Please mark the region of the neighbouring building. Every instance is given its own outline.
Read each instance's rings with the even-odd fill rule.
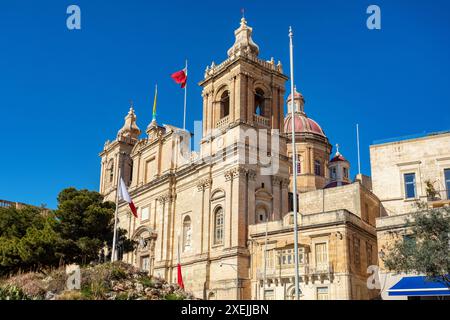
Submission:
[[[431,207],[450,206],[450,132],[442,132],[440,133],[424,134],[379,142],[370,146],[370,155],[373,191],[379,198],[384,209],[382,215],[376,222],[379,257],[381,294],[383,299],[406,299],[406,296],[390,296],[388,290],[405,276],[404,274],[396,274],[388,272],[383,265],[382,257],[387,253],[390,247],[395,241],[408,235],[408,231],[405,227],[406,219],[412,213],[418,211],[417,200]]]
[[[135,251],[123,255],[122,260],[175,283],[179,251],[185,288],[204,299],[291,299],[294,285],[293,254],[292,174],[291,169],[292,146],[289,133],[295,122],[295,140],[298,162],[300,240],[301,284],[302,299],[370,299],[377,295],[379,291],[366,289],[367,266],[377,263],[375,220],[381,212],[379,199],[371,192],[370,177],[360,176],[353,182],[349,176],[350,164],[338,150],[331,158],[332,148],[322,128],[305,114],[303,97],[296,89],[287,99],[287,109],[296,108],[293,123],[290,113],[284,115],[285,76],[281,63],[259,59],[259,48],[252,39],[252,29],[243,18],[235,34],[235,43],[228,51],[228,58],[221,63],[208,66],[201,82],[203,102],[202,135],[199,153],[191,152],[188,143],[191,137],[186,131],[170,125],[159,125],[156,120],[147,125],[143,139],[132,107],[115,140],[106,142],[101,156],[100,193],[114,202],[119,175],[123,179],[138,210],[138,219],[134,218],[123,200],[119,204],[119,226],[140,244]]]

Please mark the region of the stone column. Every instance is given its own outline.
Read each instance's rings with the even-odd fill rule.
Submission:
[[[201,219],[200,242],[199,247],[200,245],[200,254],[205,253],[203,252],[208,252],[209,248],[210,221],[211,217],[210,206],[210,195],[212,180],[208,178],[199,181],[197,185],[198,192],[202,192],[201,215]]]
[[[272,86],[272,106],[271,110],[272,122],[271,127],[274,129],[279,129],[279,117],[278,102],[277,91],[276,87]]]
[[[232,76],[229,80],[229,110],[230,114],[229,119],[229,123],[231,123],[235,121],[237,117],[236,118],[235,99],[235,86],[236,80],[235,76]]]
[[[243,238],[246,232],[245,216],[240,213],[244,207],[245,199],[244,187],[246,187],[246,170],[242,167],[237,167],[232,170],[233,177],[232,182],[232,197],[231,202],[232,208],[231,212],[232,216],[232,227],[231,232],[232,236],[231,247],[246,247],[246,239]]]
[[[272,219],[275,220],[279,220],[281,217],[281,187],[280,189],[281,183],[281,178],[276,176],[272,176],[272,192],[273,200],[272,206],[273,210]]]
[[[231,170],[225,171],[225,182],[226,180],[225,192],[226,196],[225,201],[224,224],[224,238],[223,245],[224,243],[224,248],[231,247],[232,241],[232,206],[233,200],[232,202],[233,194],[233,174]]]
[[[207,131],[208,126],[207,128],[208,122],[207,123],[208,105],[208,95],[205,90],[202,92],[203,102],[203,119],[202,117],[203,125],[203,135],[205,135]]]
[[[288,195],[289,180],[290,179],[286,178],[282,180],[281,187],[281,199],[282,205],[281,216],[284,217],[284,215],[288,213],[288,200],[289,202]]]
[[[247,98],[246,104],[247,118],[247,122],[251,124],[253,124],[253,118],[255,105],[254,107],[254,94],[253,81],[254,81],[248,73],[247,76],[248,81],[246,90],[247,94],[246,96]]]
[[[256,203],[255,196],[256,171],[249,168],[248,173],[248,213],[247,211],[248,217],[248,221],[249,225],[255,224],[255,207]]]

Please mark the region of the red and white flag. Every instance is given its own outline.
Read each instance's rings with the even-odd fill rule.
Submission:
[[[183,88],[186,86],[187,78],[187,68],[184,69],[176,72],[171,75],[172,78],[176,83],[181,84],[181,88]]]
[[[184,285],[182,275],[181,265],[179,262],[177,265],[177,283],[179,286],[180,287],[184,289]]]
[[[120,199],[124,200],[127,201],[132,212],[136,219],[138,217],[137,210],[127,190],[127,188],[122,178],[120,180],[120,191],[119,195]]]

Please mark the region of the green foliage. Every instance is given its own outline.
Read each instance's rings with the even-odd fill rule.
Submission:
[[[153,283],[152,279],[148,276],[142,276],[139,280],[140,283],[145,287],[153,287]]]
[[[403,239],[396,241],[383,260],[387,268],[392,271],[409,273],[414,272],[425,274],[428,278],[443,282],[450,287],[450,280],[449,276],[450,264],[450,254],[449,250],[450,242],[450,208],[439,208],[415,213],[407,224],[407,230],[411,230]]]
[[[15,286],[11,286],[7,285],[8,286],[0,287],[0,300],[30,300],[30,298],[19,288]]]
[[[174,293],[170,293],[172,294],[168,294],[164,296],[164,300],[184,300],[183,297]]]
[[[54,211],[43,211],[39,208],[27,207],[22,209],[8,208],[0,208],[0,276],[19,271],[35,270],[44,267],[57,267],[61,262],[68,263],[84,264],[98,260],[100,250],[105,247],[111,247],[113,234],[113,221],[115,204],[111,202],[103,202],[103,197],[97,192],[68,188],[61,191],[58,197],[58,209]],[[123,244],[124,253],[134,249],[135,242],[127,239],[125,230],[118,229],[118,241]]]

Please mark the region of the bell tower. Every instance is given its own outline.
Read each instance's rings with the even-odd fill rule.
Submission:
[[[252,38],[252,29],[242,17],[239,28],[235,30],[235,41],[232,47],[227,52],[228,58],[217,66],[214,62],[205,69],[204,80],[199,83],[203,88],[203,132],[202,147],[212,134],[216,136],[238,126],[252,127],[259,129],[276,129],[282,131],[283,127],[284,112],[283,107],[285,88],[285,82],[288,78],[283,74],[281,62],[275,63],[272,57],[268,62],[259,58],[259,48]]]

